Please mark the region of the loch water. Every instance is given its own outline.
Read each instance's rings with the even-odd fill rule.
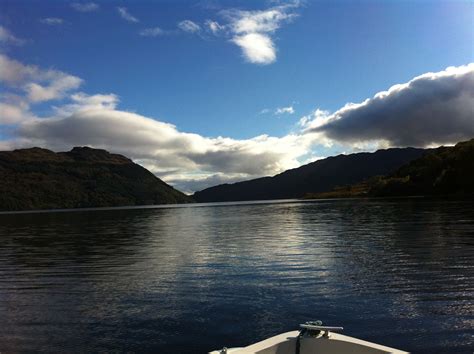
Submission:
[[[105,209],[62,212],[0,214],[0,352],[69,352],[204,353],[212,349],[246,345],[282,332],[296,329],[299,323],[318,319],[329,325],[344,326],[344,334],[417,353],[472,353],[474,349],[474,201],[407,198],[393,199],[294,201],[247,203],[201,204],[178,207]]]

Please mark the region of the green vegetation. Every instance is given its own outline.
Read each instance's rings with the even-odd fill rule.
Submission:
[[[0,152],[0,211],[22,210],[119,206],[182,203],[192,202],[191,198],[176,190],[162,181],[144,168],[121,155],[111,154],[104,150],[95,149],[84,147],[77,147],[68,152],[55,153],[46,149],[36,148],[17,150],[9,152]]]
[[[359,197],[368,196],[370,186],[370,182],[360,182],[362,183],[352,185],[342,186],[336,186],[333,190],[325,192],[315,193],[308,193],[304,195],[303,199],[314,199],[337,198],[344,198]]]
[[[374,181],[370,186],[369,194],[375,196],[396,196],[419,195],[469,195],[474,194],[474,138],[469,141],[461,142],[452,147],[441,147],[403,166],[394,173],[386,177],[382,177]]]
[[[430,151],[421,157],[406,164],[393,173],[386,176],[374,176],[361,183],[334,188],[328,192],[306,194],[304,198],[337,198],[373,196],[377,197],[406,196],[436,196],[445,195],[470,196],[474,194],[474,138],[469,141],[461,142],[452,147],[441,147]]]

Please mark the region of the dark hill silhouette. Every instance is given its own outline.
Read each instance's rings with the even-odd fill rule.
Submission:
[[[296,198],[301,198],[308,194],[329,191],[337,186],[355,184],[373,176],[389,174],[401,166],[423,155],[427,150],[414,148],[394,148],[385,150],[379,150],[373,153],[358,153],[347,155],[340,155],[316,161],[298,168],[289,170],[272,177],[266,177],[230,184],[219,185],[194,193],[193,198],[199,202],[210,202],[256,200]]]
[[[474,139],[465,142],[461,142],[452,147],[442,147],[435,149],[421,157],[403,166],[389,176],[375,179],[369,183],[369,195],[380,196],[434,195],[457,195],[466,196],[474,194]]]
[[[176,190],[139,165],[124,156],[110,153],[104,150],[81,147],[75,147],[71,151],[56,153],[43,148],[34,148],[0,152],[0,211],[19,210],[93,207],[140,205],[178,203],[192,202],[191,198]]]

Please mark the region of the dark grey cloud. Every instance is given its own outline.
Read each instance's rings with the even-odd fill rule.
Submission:
[[[391,146],[422,146],[453,143],[474,137],[474,63],[464,66],[448,68],[441,72],[429,73],[416,77],[407,83],[394,86],[387,91],[381,92],[360,104],[347,105],[325,119],[310,121],[308,131],[324,133],[328,138],[340,142],[363,142],[380,140],[388,142]]]
[[[279,170],[278,165],[281,158],[281,152],[274,152],[270,150],[266,150],[258,153],[248,149],[248,146],[240,147],[242,146],[235,146],[234,148],[230,148],[213,151],[207,151],[204,153],[190,153],[188,156],[195,162],[207,170],[222,171],[235,173],[240,172],[244,172],[250,175],[262,175],[262,172],[266,172],[270,173]],[[219,166],[219,170],[215,170],[215,166]]]

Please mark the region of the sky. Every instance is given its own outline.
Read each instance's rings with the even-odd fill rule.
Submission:
[[[382,148],[411,146],[424,147],[451,144],[474,137],[474,1],[341,1],[104,1],[0,0],[0,151],[37,146],[64,152],[75,146],[91,146],[126,155],[175,187],[188,193],[218,184],[275,174],[327,156]]]

